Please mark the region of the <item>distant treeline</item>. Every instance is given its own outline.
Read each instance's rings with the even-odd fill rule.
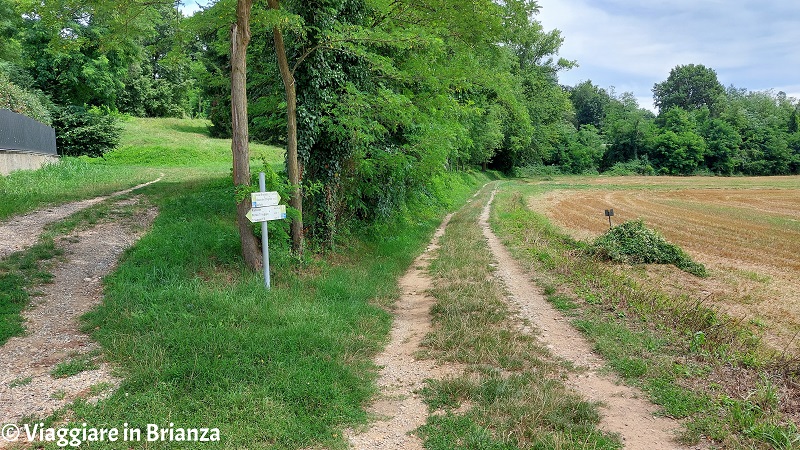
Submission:
[[[798,130],[799,100],[772,91],[752,92],[731,86],[726,89],[718,82],[714,71],[701,65],[687,65],[674,68],[665,82],[656,84],[653,89],[655,103],[660,112],[657,116],[646,110],[640,109],[630,94],[618,96],[587,81],[568,89],[574,112],[572,126],[578,131],[576,139],[569,137],[575,133],[569,126],[558,149],[546,163],[558,165],[562,170],[572,173],[607,171],[626,173],[690,175],[694,174],[745,175],[780,175],[800,173],[800,134]],[[594,142],[588,146],[582,142]]]

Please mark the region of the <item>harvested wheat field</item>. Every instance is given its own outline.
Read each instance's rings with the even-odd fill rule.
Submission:
[[[614,208],[614,223],[641,218],[650,227],[661,231],[668,240],[679,245],[697,261],[707,265],[711,275],[704,279],[687,274],[674,268],[654,265],[635,273],[658,283],[668,290],[705,298],[733,316],[743,318],[764,335],[766,341],[779,350],[800,353],[800,217],[800,177],[717,178],[713,177],[622,177],[608,178],[575,178],[571,184],[560,181],[557,188],[530,200],[530,206],[536,211],[545,213],[554,223],[578,239],[590,240],[608,230],[608,221],[604,214],[605,209]]]

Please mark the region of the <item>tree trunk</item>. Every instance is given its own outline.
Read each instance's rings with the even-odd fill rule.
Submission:
[[[299,212],[299,216],[293,219],[291,225],[292,247],[297,254],[302,254],[303,246],[302,195],[301,186],[302,168],[298,160],[297,122],[296,111],[297,105],[295,80],[287,59],[283,37],[281,29],[277,26],[272,29],[278,64],[285,90],[287,101],[288,134],[287,139],[287,167],[289,180],[293,188],[290,201],[290,205]],[[276,10],[280,8],[278,0],[268,0],[269,7]]]
[[[237,7],[237,21],[232,25],[231,34],[231,96],[232,130],[233,180],[234,185],[237,190],[248,187],[251,183],[249,165],[249,139],[246,86],[246,65],[247,49],[250,39],[250,16],[253,0],[238,0]],[[246,216],[251,207],[250,197],[246,196],[237,206],[237,222],[239,230],[243,257],[247,266],[258,271],[262,267],[261,254],[258,242],[250,222]]]

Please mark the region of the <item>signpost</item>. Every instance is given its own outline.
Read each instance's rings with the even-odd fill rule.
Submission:
[[[605,216],[607,216],[609,221],[609,225],[610,229],[612,226],[612,224],[611,217],[615,216],[613,208],[611,209],[606,209],[605,212]]]
[[[269,263],[268,238],[268,232],[267,221],[285,219],[286,217],[286,206],[278,204],[280,200],[278,192],[273,191],[265,192],[265,173],[260,171],[259,178],[259,192],[251,194],[251,199],[252,209],[245,215],[253,223],[262,222],[262,250],[265,286],[268,290],[271,286]]]
[[[274,205],[263,207],[253,208],[245,215],[252,223],[260,222],[264,222],[272,220],[286,219],[286,205]]]

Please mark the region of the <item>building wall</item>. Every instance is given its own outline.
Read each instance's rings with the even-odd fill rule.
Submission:
[[[53,163],[58,161],[58,156],[23,152],[17,152],[4,150],[0,150],[0,175],[7,175],[16,170],[35,170],[47,163]]]

